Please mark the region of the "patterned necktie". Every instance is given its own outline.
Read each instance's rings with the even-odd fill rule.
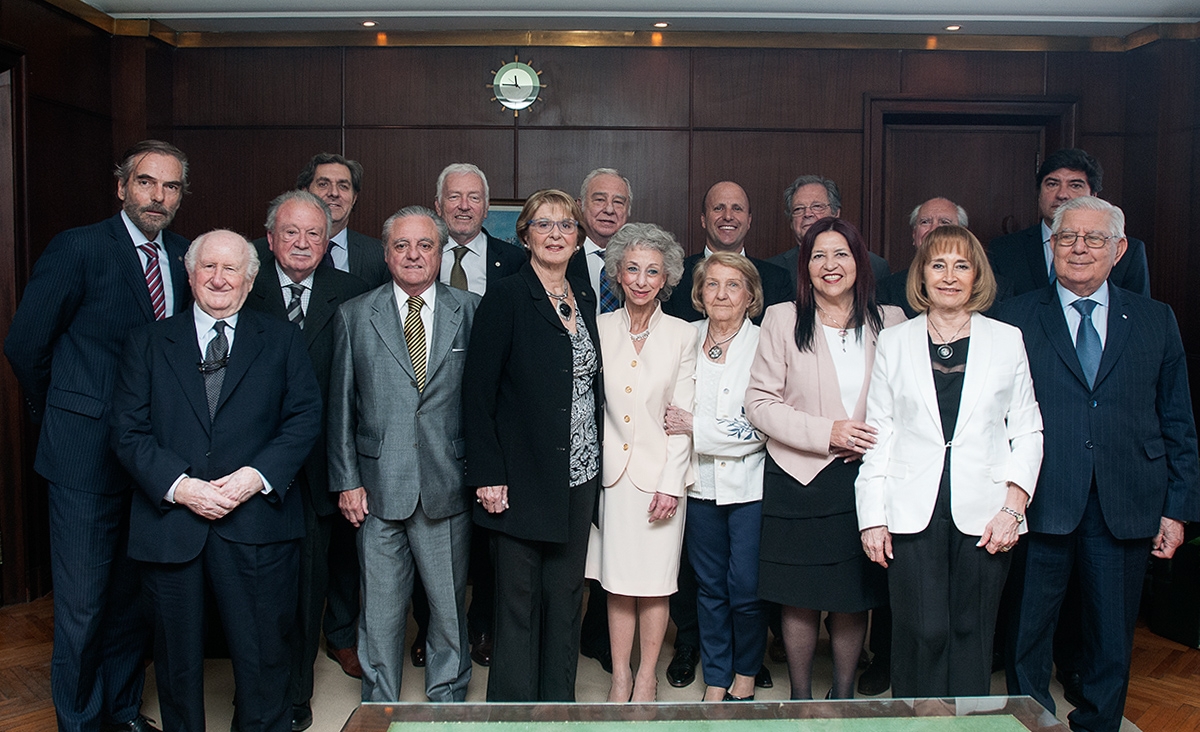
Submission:
[[[152,242],[147,242],[137,246],[148,257],[144,274],[156,320],[163,320],[166,316],[164,284],[162,279],[158,255],[158,246]]]
[[[426,376],[426,348],[424,327],[420,315],[424,302],[422,298],[418,296],[408,298],[408,312],[404,322],[404,332],[419,392],[424,390]]]
[[[332,254],[332,252],[336,245],[334,241],[330,240],[326,251],[321,262],[321,266],[327,266],[335,269],[336,267]]]
[[[1070,304],[1079,312],[1081,318],[1075,344],[1080,364],[1088,383],[1089,388],[1093,388],[1102,354],[1102,346],[1098,333],[1093,324],[1091,314],[1093,310],[1098,303],[1087,298],[1081,298]]]
[[[599,298],[600,312],[605,313],[612,312],[618,309],[620,305],[619,301],[613,289],[609,278],[606,271],[602,268],[600,272],[599,281]],[[604,252],[600,250],[592,252],[604,262]]]
[[[292,322],[303,328],[305,315],[303,309],[302,298],[305,288],[303,284],[290,284],[286,286],[291,292],[291,298],[287,305],[287,318]]]
[[[210,419],[214,417],[223,382],[229,345],[225,332],[227,325],[224,320],[219,320],[214,323],[213,328],[217,334],[207,345],[203,368],[206,394],[209,409]]]
[[[468,282],[466,274],[462,264],[462,259],[470,250],[465,245],[457,245],[453,249],[455,260],[452,266],[449,283],[451,286],[464,291],[468,290]]]

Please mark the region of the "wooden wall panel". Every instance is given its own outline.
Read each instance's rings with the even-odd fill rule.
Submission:
[[[191,239],[214,228],[232,229],[252,239],[263,235],[267,205],[277,194],[294,187],[297,174],[314,154],[323,151],[340,151],[340,132],[336,129],[292,129],[250,130],[242,129],[191,130],[176,130],[174,143],[189,156],[191,191],[184,199],[171,230]]]
[[[694,125],[699,128],[863,129],[862,96],[864,92],[893,93],[900,91],[900,55],[898,51],[868,50],[697,49],[694,53],[695,81]]]
[[[494,72],[514,56],[512,47],[485,47],[481,48],[354,48],[346,50],[346,124],[350,126],[513,126],[513,115],[495,102],[488,102],[493,93],[485,86],[491,83]]]
[[[1125,56],[1121,54],[1107,54],[1054,52],[1046,54],[1046,93],[1050,95],[1078,96],[1080,106],[1080,130],[1084,135],[1101,134],[1119,134],[1125,130]]]
[[[48,5],[40,2],[6,0],[0,3],[0,26],[4,39],[26,51],[26,65],[29,71],[25,80],[29,95],[104,114],[110,112],[110,38],[96,28]]]
[[[903,55],[901,91],[907,93],[939,94],[943,96],[989,94],[1022,94],[1039,95],[1045,92],[1045,55],[1041,53],[1013,52],[904,51]]]
[[[180,50],[176,54],[174,73],[174,123],[179,126],[231,125],[334,126],[342,124],[342,50],[337,48],[217,48]]]
[[[687,127],[691,51],[678,49],[560,48],[520,48],[520,58],[542,72],[541,76],[548,86],[536,103],[520,116],[520,126]]]
[[[819,174],[837,181],[843,200],[842,217],[859,226],[862,210],[862,135],[858,133],[832,132],[698,132],[694,135],[690,192],[688,205],[692,231],[687,248],[689,252],[701,251],[704,246],[704,235],[698,223],[704,196],[712,184],[724,180],[732,180],[747,190],[753,215],[752,228],[746,242],[748,254],[766,259],[795,245],[782,197],[785,189],[800,174]]]
[[[540,188],[555,187],[578,197],[583,179],[593,168],[614,167],[629,179],[634,197],[629,220],[654,223],[672,232],[685,248],[693,217],[688,202],[688,134],[682,131],[564,130],[522,130],[519,134],[518,196],[526,197]]]
[[[437,176],[446,165],[457,162],[470,162],[480,167],[488,178],[491,198],[510,198],[514,196],[512,177],[515,164],[513,155],[514,131],[504,129],[428,130],[353,129],[346,133],[346,156],[361,161],[365,169],[364,186],[351,221],[351,228],[378,237],[384,220],[404,206],[418,204],[433,208]]]

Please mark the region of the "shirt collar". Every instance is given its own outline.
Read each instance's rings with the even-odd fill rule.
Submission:
[[[706,259],[714,253],[706,244],[703,254],[704,258]],[[746,256],[744,247],[737,253],[742,256]]]
[[[135,247],[147,241],[152,241],[161,248],[163,246],[162,239],[162,231],[158,232],[154,238],[148,240],[144,233],[140,231],[123,209],[120,214],[127,231]]]
[[[424,303],[424,307],[432,311],[435,305],[437,283],[435,282],[424,291],[419,294]],[[393,280],[393,288],[394,296],[402,314],[406,312],[408,300],[410,296],[397,284]]]
[[[329,240],[336,246],[338,246],[344,249],[348,249],[348,228],[344,228],[339,232]]]
[[[487,239],[487,235],[481,230],[478,235],[465,244],[470,253],[481,254],[486,250]],[[452,252],[454,248],[459,244],[452,238],[450,238],[444,248],[444,252]]]
[[[1072,292],[1063,286],[1061,281],[1056,280],[1056,287],[1058,296],[1061,304],[1064,309],[1071,307],[1074,302],[1083,298]],[[1107,308],[1109,303],[1109,289],[1107,279],[1097,290],[1087,297],[1101,307]]]
[[[197,335],[201,336],[213,328],[214,323],[218,320],[207,313],[203,311],[199,304],[194,302],[193,309]],[[222,319],[226,323],[228,328],[236,329],[239,313],[235,313]]]
[[[315,270],[298,283],[293,282],[291,278],[285,273],[277,260],[275,266],[281,288],[285,289],[294,284],[298,284],[302,285],[307,289],[311,291],[315,274]]]

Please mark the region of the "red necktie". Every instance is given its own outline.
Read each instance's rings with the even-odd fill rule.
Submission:
[[[163,320],[166,316],[164,287],[160,269],[157,246],[152,241],[139,245],[139,249],[146,255],[148,259],[145,270],[145,277],[156,320]]]

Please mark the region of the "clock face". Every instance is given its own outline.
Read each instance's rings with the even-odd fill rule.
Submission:
[[[541,85],[536,71],[528,65],[520,62],[513,62],[505,65],[496,73],[493,83],[493,90],[497,100],[508,109],[519,110],[527,108],[537,99]]]

